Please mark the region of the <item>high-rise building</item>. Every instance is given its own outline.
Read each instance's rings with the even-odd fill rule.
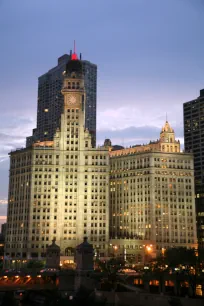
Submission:
[[[7,225],[7,223],[3,223],[2,225],[1,223],[1,233],[3,236],[4,237],[5,237]]]
[[[184,144],[186,152],[192,152],[194,155],[195,183],[196,204],[197,220],[197,226],[198,244],[199,248],[204,248],[204,89],[202,89],[198,98],[185,103],[184,103],[183,107],[184,119]]]
[[[85,80],[83,76],[83,64],[74,53],[64,69],[63,83],[61,91],[63,98],[63,108],[60,123],[60,127],[56,129],[53,139],[33,143],[31,146],[10,153],[10,169],[9,192],[7,227],[5,252],[7,260],[16,259],[39,259],[44,258],[46,249],[54,238],[60,247],[62,254],[68,254],[67,250],[73,249],[83,240],[84,236],[88,236],[96,251],[102,256],[107,256],[109,236],[109,153],[106,147],[93,148],[91,134],[85,126],[86,110],[86,93]]]
[[[69,60],[71,55],[66,54],[58,58],[58,65],[50,70],[46,73],[38,78],[38,94],[37,117],[37,128],[33,130],[33,136],[27,137],[26,146],[30,146],[34,141],[40,141],[53,140],[56,130],[60,125],[61,114],[63,110],[63,96],[61,92],[63,81],[63,73]],[[97,84],[97,66],[86,60],[82,60],[83,71],[84,75],[84,82],[86,90],[86,102],[85,109],[86,107],[85,118],[85,126],[90,132],[92,136],[92,143],[95,147],[96,139],[96,106]]]
[[[193,155],[190,153],[180,153],[180,142],[175,139],[175,133],[167,121],[160,134],[160,139],[155,142],[151,142],[147,145],[139,146],[118,150],[110,151],[110,238],[121,252],[125,248],[127,248],[126,253],[136,252],[138,245],[142,246],[145,241],[155,243],[157,252],[161,252],[170,247],[195,247],[197,242],[196,231],[195,203],[194,194],[194,170]]]

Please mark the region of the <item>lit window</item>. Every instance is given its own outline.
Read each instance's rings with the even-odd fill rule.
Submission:
[[[46,109],[44,109],[44,112],[48,112],[49,111],[46,107]]]

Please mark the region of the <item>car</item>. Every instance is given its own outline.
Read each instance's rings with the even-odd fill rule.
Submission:
[[[39,271],[42,273],[51,272],[58,272],[59,270],[55,268],[46,268]]]
[[[8,272],[3,272],[10,275],[20,275],[21,273],[21,271],[16,269],[10,269],[8,270],[6,271]]]

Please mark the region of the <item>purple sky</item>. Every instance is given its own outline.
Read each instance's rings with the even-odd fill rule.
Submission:
[[[71,1],[65,0],[36,0],[32,1],[24,0],[0,0],[0,35],[1,39],[0,56],[0,93],[1,109],[0,132],[0,215],[6,215],[6,202],[8,190],[8,169],[9,165],[8,152],[14,148],[25,146],[25,136],[29,136],[36,123],[37,93],[37,77],[56,65],[58,57],[70,51],[75,38],[78,52],[82,52],[83,58],[98,64],[98,115],[97,119],[98,137],[98,143],[102,143],[105,137],[112,139],[113,143],[128,145],[139,143],[145,143],[158,138],[161,127],[164,123],[166,111],[169,121],[175,130],[177,137],[183,141],[182,112],[182,103],[197,97],[200,89],[204,87],[204,42],[203,38],[204,20],[204,0],[86,0]]]

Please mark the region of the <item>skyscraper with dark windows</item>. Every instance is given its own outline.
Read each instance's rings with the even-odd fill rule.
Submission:
[[[204,88],[200,92],[200,96],[197,98],[188,102],[184,103],[183,107],[184,115],[184,143],[186,152],[192,152],[194,155],[195,182],[196,205],[197,221],[197,227],[198,245],[200,248],[204,248]]]
[[[60,127],[60,121],[61,115],[63,108],[63,97],[61,91],[63,83],[63,73],[70,58],[70,55],[65,54],[58,59],[58,65],[50,70],[46,73],[39,77],[38,82],[38,94],[37,117],[37,128],[33,130],[33,135],[27,138],[26,143],[27,148],[35,141],[48,141],[53,139],[56,129]],[[92,145],[95,146],[96,142],[96,106],[97,84],[97,66],[86,60],[82,60],[84,79],[86,91],[86,105],[85,122],[85,126],[90,132],[92,136]]]

